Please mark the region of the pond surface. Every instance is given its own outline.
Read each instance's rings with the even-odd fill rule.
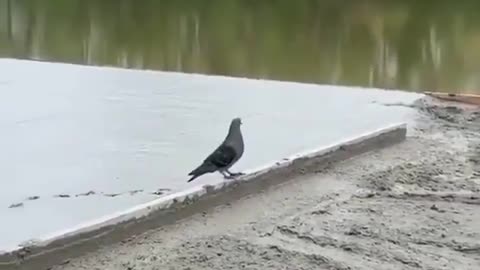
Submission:
[[[96,65],[106,65],[139,69],[188,72],[293,81],[403,89],[418,91],[480,92],[480,82],[480,1],[408,0],[377,1],[357,0],[305,0],[301,1],[281,0],[262,1],[232,0],[201,0],[197,1],[177,0],[104,0],[35,1],[21,0],[2,0],[0,4],[0,57],[10,57]]]

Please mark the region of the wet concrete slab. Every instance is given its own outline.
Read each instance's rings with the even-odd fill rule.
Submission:
[[[223,181],[220,175],[212,174],[188,184],[186,174],[203,160],[225,137],[231,117],[242,117],[246,149],[244,156],[233,169],[238,170],[251,170],[301,152],[327,145],[396,123],[406,121],[410,116],[410,109],[400,106],[384,106],[385,103],[410,103],[422,96],[414,93],[260,80],[163,72],[141,71],[2,59],[0,63],[0,150],[0,176],[2,187],[0,191],[0,215],[2,216],[0,250],[13,249],[25,240],[40,238],[94,219],[194,187]]]

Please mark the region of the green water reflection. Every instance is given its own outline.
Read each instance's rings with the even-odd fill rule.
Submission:
[[[434,90],[480,92],[480,1],[408,0],[317,0],[200,0],[196,1],[174,0],[0,0],[0,57],[13,57],[98,65],[110,65],[131,68],[166,70],[334,84],[369,86],[418,90]]]

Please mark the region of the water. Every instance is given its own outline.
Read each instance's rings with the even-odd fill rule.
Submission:
[[[270,1],[218,0],[198,1],[176,0],[123,0],[107,1],[85,0],[55,1],[1,0],[0,5],[0,56],[121,67],[189,72],[294,81],[404,89],[419,91],[480,92],[480,20],[478,13],[480,2],[476,0],[451,1],[413,0],[372,1],[362,0],[340,1],[336,0]]]

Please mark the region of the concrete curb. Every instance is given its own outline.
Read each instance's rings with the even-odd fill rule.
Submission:
[[[360,135],[334,144],[298,154],[250,171],[245,171],[246,175],[237,180],[221,182],[215,185],[198,186],[191,189],[169,195],[147,203],[98,219],[77,226],[36,240],[31,241],[23,246],[0,252],[0,269],[46,269],[53,265],[60,264],[68,258],[76,257],[96,249],[102,246],[115,243],[123,240],[130,236],[173,223],[179,220],[214,207],[260,191],[273,185],[287,181],[297,175],[316,171],[327,166],[332,163],[347,159],[366,152],[395,144],[405,140],[407,131],[405,123],[393,125]]]

